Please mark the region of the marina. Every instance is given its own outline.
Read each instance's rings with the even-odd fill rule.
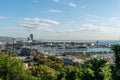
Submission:
[[[82,49],[76,50],[78,49],[71,50],[73,49],[65,50],[49,50],[48,53],[53,54],[60,54],[70,52],[71,52],[75,53],[73,52],[78,53],[88,53],[92,52],[90,53],[95,52],[107,52],[108,53],[113,51],[109,48],[87,48],[89,49],[84,49],[80,50]]]

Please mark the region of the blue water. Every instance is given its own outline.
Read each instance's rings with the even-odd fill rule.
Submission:
[[[113,51],[109,48],[87,48],[89,49],[84,50],[86,49],[82,50],[71,50],[73,49],[65,50],[52,50],[48,52],[50,53],[57,54],[61,53],[70,52],[111,52]]]
[[[115,43],[120,43],[120,40],[43,40],[46,42],[97,42],[98,41],[100,43],[112,43],[117,44]]]
[[[120,40],[50,40],[52,41],[49,40],[48,42],[93,42],[97,43],[97,41],[98,41],[98,45],[107,45],[120,44]],[[111,52],[113,51],[109,48],[89,48],[85,50],[71,50],[73,49],[65,50],[51,50],[47,52],[51,53],[56,54],[58,53],[71,52]]]
[[[99,39],[98,44],[103,44],[101,45],[105,44],[103,45],[112,44],[110,45],[115,44],[120,44],[120,40],[100,40]]]

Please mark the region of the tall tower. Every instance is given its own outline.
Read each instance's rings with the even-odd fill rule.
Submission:
[[[27,38],[28,42],[30,39],[28,36]]]
[[[15,44],[14,43],[15,39],[11,40],[13,41],[13,52],[15,49]]]
[[[33,34],[30,34],[30,38],[33,42]]]

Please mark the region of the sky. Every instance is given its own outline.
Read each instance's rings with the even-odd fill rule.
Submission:
[[[120,0],[0,0],[0,36],[18,37],[22,37],[26,38],[30,35],[28,34],[32,34],[34,35],[34,39],[38,39],[57,40],[119,40],[120,38]]]

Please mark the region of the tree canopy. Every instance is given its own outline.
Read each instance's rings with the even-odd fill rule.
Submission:
[[[13,58],[9,57],[11,56],[5,55],[0,55],[0,79],[5,80],[33,80],[35,79],[31,76],[30,71],[25,70],[25,69],[21,61],[17,59]]]

